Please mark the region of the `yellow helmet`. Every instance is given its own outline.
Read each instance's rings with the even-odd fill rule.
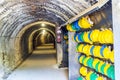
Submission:
[[[93,30],[91,34],[91,38],[93,42],[98,42],[98,39],[100,31],[96,29],[97,30]]]
[[[94,56],[101,58],[102,58],[101,54],[100,53],[101,46],[95,46],[94,50],[93,51]]]
[[[80,56],[79,61],[81,64],[82,62],[82,60],[86,57],[84,56]]]
[[[87,18],[84,17],[82,18],[78,21],[78,25],[82,28],[86,28],[84,29],[89,28],[90,28],[94,25],[90,23]]]
[[[86,66],[88,65],[87,62],[90,58],[91,57],[87,57],[87,59],[86,57],[83,64]]]
[[[93,72],[91,70],[86,76],[86,80],[91,80],[90,77]]]
[[[97,79],[98,80],[104,80],[104,78],[99,76]]]
[[[84,76],[88,75],[87,74],[87,68],[82,66],[80,69],[80,74]]]
[[[107,75],[108,68],[110,67],[110,64],[107,64],[104,69],[104,74]]]
[[[67,28],[65,28],[69,31],[76,31],[74,30],[73,30],[71,24],[67,24]]]
[[[105,47],[103,51],[103,55],[106,59],[110,59],[109,58],[111,52],[109,48],[107,47],[106,48]]]
[[[113,41],[113,32],[111,30],[107,29],[105,34],[105,38],[104,36],[106,43],[111,43],[112,45]]]
[[[89,33],[88,32],[84,32],[84,36],[83,37],[84,41],[91,44],[92,42],[89,40],[88,35]]]
[[[83,52],[84,53],[87,55],[91,55],[87,52],[89,52],[89,47],[91,46],[87,45],[85,47],[84,45]]]
[[[96,64],[101,60],[98,59],[94,59],[93,64],[93,68],[95,69]]]
[[[83,48],[85,45],[84,44],[80,44],[78,48],[79,53],[80,52],[83,52]]]
[[[100,61],[100,64],[98,66],[98,71],[101,72],[102,72],[101,69],[102,65],[106,62]]]

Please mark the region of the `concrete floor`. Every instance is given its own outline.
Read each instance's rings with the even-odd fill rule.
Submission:
[[[42,50],[40,46],[38,47],[37,48],[34,52],[33,50],[33,54],[18,68],[9,76],[7,80],[68,80],[68,70],[66,69],[59,69],[57,63],[56,54],[54,50],[51,46],[49,48],[49,45],[45,45],[47,46],[45,50],[45,48],[43,49]],[[46,54],[47,49],[50,53],[49,55],[48,52]],[[43,51],[43,54],[40,52]]]

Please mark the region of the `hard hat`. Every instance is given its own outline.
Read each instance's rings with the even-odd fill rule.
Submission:
[[[88,28],[92,28],[90,27],[94,25],[93,24],[89,24],[91,23],[87,20],[88,19],[84,17],[82,18],[78,21],[79,26],[81,26],[81,28],[86,28],[84,29]]]
[[[104,45],[103,45],[100,50],[100,53],[102,57],[104,57],[103,53],[104,49],[108,46]]]
[[[71,24],[67,24],[67,30],[70,31],[74,31],[72,28]]]
[[[86,63],[85,59],[88,60],[86,58],[88,57],[84,57],[82,60],[82,64],[86,65],[84,64],[86,64],[85,61]]]
[[[77,34],[75,40],[76,38],[76,42],[80,42],[79,38],[79,34]]]
[[[86,80],[91,80],[90,77],[93,72],[91,70],[86,76]]]
[[[88,57],[84,59],[84,63],[82,63],[86,66],[88,66],[88,64],[87,63],[90,58],[91,57]]]
[[[84,37],[83,39],[84,33],[83,31],[80,36],[81,36],[82,43],[83,41],[84,43]]]
[[[93,46],[94,45],[90,45],[88,51],[89,49],[88,53],[91,55],[92,55],[90,51]]]
[[[79,32],[78,37],[79,42],[83,42],[82,35],[82,33],[80,33]]]
[[[86,56],[80,56],[79,61],[81,64],[82,62],[85,57]]]
[[[98,71],[98,67],[100,63],[100,61],[96,64],[95,69],[97,71]]]
[[[92,43],[92,40],[90,36],[91,36],[92,31],[89,31],[88,34],[88,38]]]
[[[82,66],[80,69],[80,73],[82,76],[86,76],[87,74],[87,68]]]
[[[69,32],[70,30],[70,24],[67,24],[66,28]]]
[[[93,68],[92,64],[93,64],[94,59],[93,58],[89,58],[88,62],[87,60],[87,65],[91,68]]]
[[[85,45],[84,44],[80,44],[78,48],[79,53],[80,52],[83,52],[83,48]]]
[[[93,52],[94,56],[101,58],[102,56],[101,57],[100,52],[101,46],[95,46],[95,49],[94,47]]]
[[[105,38],[106,43],[111,43],[112,45],[113,41],[113,32],[111,30],[107,29],[106,31]]]
[[[104,69],[104,74],[107,75],[107,72],[110,66],[110,64],[107,64]]]
[[[78,35],[78,33],[76,33],[72,38],[73,41],[77,42],[76,38]]]
[[[104,80],[104,78],[99,76],[96,80]]]
[[[96,29],[97,30],[93,30],[91,34],[91,38],[93,42],[98,42],[98,39],[100,31]]]
[[[96,64],[99,63],[100,60],[98,59],[94,59],[93,64],[93,68],[95,69]]]
[[[108,76],[113,80],[115,80],[115,71],[113,69],[113,72],[112,70]]]
[[[100,64],[98,66],[98,72],[102,72],[101,69],[102,65],[106,62],[100,61]]]
[[[79,48],[80,44],[77,44],[76,48],[76,52],[79,52]]]
[[[73,31],[76,31],[76,29],[74,25],[73,24],[72,22],[71,26]]]
[[[99,58],[103,58],[100,52],[101,48],[101,46],[98,46],[96,51]],[[96,55],[96,54],[95,53],[95,55]]]
[[[101,30],[101,37],[100,35],[101,39],[100,37],[100,43],[107,43],[105,41],[105,37],[104,36],[106,32],[104,29],[102,32]]]
[[[89,52],[89,48],[90,46],[89,45],[85,45],[83,49],[83,53],[87,54],[85,55],[91,55],[87,52]]]
[[[74,21],[73,24],[75,27],[76,31],[80,30],[81,29],[79,25],[78,24],[78,20],[76,21]]]
[[[105,62],[101,67],[100,71],[103,75],[104,73],[104,71],[106,64]]]
[[[94,55],[93,52],[93,51],[95,47],[96,46],[92,46],[90,50],[90,54],[93,55]]]
[[[110,77],[111,76],[111,72],[114,72],[114,65],[110,65],[107,71],[107,75]],[[113,73],[113,75],[114,75],[114,74]]]
[[[90,80],[96,80],[98,76],[97,74],[93,72],[90,76]]]
[[[90,32],[86,32],[85,38],[86,42],[90,43],[91,45],[93,43],[90,38]]]
[[[111,52],[109,48],[107,47],[105,47],[103,51],[103,55],[106,59],[110,59],[109,58]]]

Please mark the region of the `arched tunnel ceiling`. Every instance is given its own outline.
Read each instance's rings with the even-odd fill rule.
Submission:
[[[89,3],[96,0],[3,0],[1,1],[0,2],[0,36],[5,36],[10,37],[13,33],[14,31],[18,31],[26,25],[32,22],[39,21],[39,20],[46,21],[56,24],[58,27],[61,23],[62,24],[80,12],[84,10],[90,6],[92,5]]]

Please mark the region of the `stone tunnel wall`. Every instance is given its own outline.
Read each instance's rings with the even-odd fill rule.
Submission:
[[[1,70],[2,74],[0,74],[0,76],[4,77],[8,77],[6,75],[12,71],[14,69],[15,69],[16,66],[22,61],[21,56],[18,49],[17,51],[15,47],[18,47],[13,44],[15,44],[14,39],[14,38],[7,39],[9,38],[7,37],[0,37],[0,44],[1,42],[0,46],[0,50],[1,48],[0,53],[0,63],[1,61],[0,66],[1,64],[0,69],[1,69],[0,72]]]
[[[33,22],[40,21],[40,20],[47,21],[51,22],[59,26],[59,25],[63,24],[68,20],[80,12],[91,6],[91,1],[94,1],[92,0],[78,0],[80,1],[73,0],[69,0],[69,3],[68,0],[60,1],[62,0],[5,0],[1,2],[0,3],[0,77],[4,76],[3,75],[3,74],[7,74],[11,72],[23,59],[21,58],[22,56],[21,51],[19,47],[20,43],[19,42],[21,39],[21,37],[16,35],[20,32],[23,27]],[[5,75],[4,77],[6,77]]]

